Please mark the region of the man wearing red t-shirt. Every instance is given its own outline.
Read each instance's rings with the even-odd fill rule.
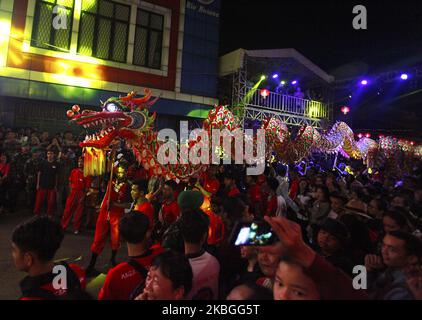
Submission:
[[[70,294],[75,294],[82,293],[85,289],[86,282],[84,271],[79,266],[72,264],[61,263],[56,266],[53,261],[56,251],[60,248],[64,235],[60,225],[48,217],[41,217],[37,216],[16,227],[12,235],[12,257],[16,268],[28,274],[20,283],[20,287],[22,292],[21,300],[55,300]]]
[[[125,262],[121,263],[108,271],[104,284],[99,293],[98,300],[129,300],[131,296],[136,297],[137,293],[134,292],[136,288],[140,287],[144,284],[153,259],[159,254],[165,250],[158,245],[148,248],[151,233],[149,225],[149,221],[146,215],[131,212],[122,218],[119,225],[119,230],[123,240],[127,241],[127,247],[129,259]]]
[[[234,198],[238,196],[240,193],[239,189],[237,188],[235,178],[233,174],[229,172],[230,173],[226,173],[224,178],[225,192],[226,197],[230,198]]]
[[[176,221],[180,214],[180,209],[176,200],[175,193],[177,186],[176,182],[170,180],[165,182],[163,189],[163,202],[159,214],[159,220],[162,225],[165,229],[171,224]]]
[[[62,227],[65,231],[69,224],[72,217],[72,213],[75,212],[73,222],[74,233],[78,235],[81,224],[84,207],[86,193],[89,188],[91,184],[91,177],[85,177],[83,171],[83,159],[81,156],[78,160],[78,167],[72,170],[69,178],[70,190],[71,190],[66,202],[65,208],[61,222]]]
[[[130,190],[129,185],[125,180],[127,172],[127,165],[121,162],[117,168],[115,178],[108,187],[100,208],[100,212],[97,220],[94,239],[91,249],[92,256],[89,264],[86,270],[87,275],[96,275],[95,266],[96,260],[98,256],[104,249],[108,233],[110,233],[110,238],[112,253],[110,261],[111,265],[115,266],[117,251],[120,246],[119,231],[118,227],[120,219],[124,213],[124,208],[127,207],[130,200]]]
[[[130,211],[135,211],[143,214],[147,216],[149,220],[149,228],[152,229],[154,228],[154,209],[151,203],[147,200],[146,196],[148,192],[148,186],[146,180],[141,180],[143,181],[136,182],[132,185],[131,192],[131,196],[134,202],[132,204]]]
[[[253,212],[258,213],[262,212],[262,196],[261,187],[262,186],[257,183],[257,176],[247,175],[246,178],[246,183],[248,187],[248,191],[247,193],[248,199],[248,203]]]

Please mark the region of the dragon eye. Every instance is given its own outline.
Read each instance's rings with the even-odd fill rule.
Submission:
[[[119,110],[118,106],[116,104],[112,103],[108,103],[105,107],[104,109],[109,112],[115,112]]]

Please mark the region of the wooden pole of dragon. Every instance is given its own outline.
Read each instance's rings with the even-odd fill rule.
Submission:
[[[117,146],[116,144],[112,146],[111,153],[111,160],[110,173],[110,177],[107,188],[108,195],[107,204],[107,221],[111,220],[110,219],[110,211],[111,197],[111,193],[113,185],[114,168],[114,164],[116,156],[117,150]]]

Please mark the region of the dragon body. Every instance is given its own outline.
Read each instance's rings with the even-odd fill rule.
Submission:
[[[207,170],[208,165],[201,163],[194,164],[181,162],[162,164],[158,159],[158,151],[165,141],[158,140],[158,132],[154,130],[156,114],[149,111],[149,107],[155,103],[157,99],[151,100],[153,94],[146,88],[144,97],[138,98],[134,92],[130,93],[124,97],[113,97],[102,103],[102,111],[85,110],[81,111],[79,106],[73,106],[67,115],[78,125],[95,132],[87,135],[84,141],[79,144],[84,149],[85,169],[85,175],[99,175],[105,172],[105,163],[106,153],[117,140],[124,139],[131,148],[138,162],[152,175],[185,181],[202,173]],[[345,122],[337,122],[327,133],[322,133],[310,126],[302,126],[293,140],[287,126],[277,118],[273,117],[264,120],[261,127],[265,131],[266,150],[266,157],[274,156],[279,161],[286,163],[296,163],[307,157],[313,152],[328,153],[340,153],[347,157],[358,159],[363,159],[368,166],[374,166],[375,156],[381,152],[386,158],[393,158],[398,150],[404,150],[409,154],[414,154],[413,150],[408,144],[402,145],[396,140],[390,137],[382,138],[379,143],[369,138],[362,138],[356,141],[352,130]],[[241,122],[226,106],[217,106],[209,112],[208,117],[204,120],[202,129],[211,137],[213,129],[224,130],[228,135],[241,128]],[[199,149],[199,144],[209,144],[206,152],[212,153],[217,151],[212,149],[210,140],[201,140],[201,136],[195,136],[186,142],[185,149],[179,144],[177,148],[179,152],[205,152]]]

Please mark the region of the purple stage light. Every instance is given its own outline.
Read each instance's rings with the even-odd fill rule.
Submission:
[[[403,80],[407,80],[408,79],[408,75],[404,73],[402,74],[401,74],[400,78]]]
[[[367,85],[368,83],[369,82],[365,79],[360,82],[362,86],[363,85]]]
[[[280,76],[277,74],[273,74],[272,77],[274,79],[276,79]]]
[[[296,85],[297,83],[297,81],[295,80],[291,82],[292,85]]]

